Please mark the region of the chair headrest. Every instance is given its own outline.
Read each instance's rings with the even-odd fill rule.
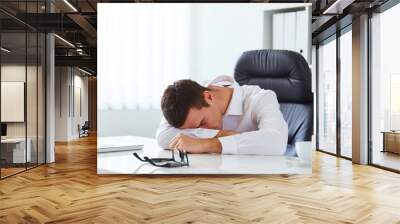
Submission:
[[[313,102],[313,95],[311,89],[311,72],[307,62],[302,55],[296,52],[285,50],[255,50],[244,52],[238,60],[235,67],[234,76],[235,80],[241,85],[258,85],[264,89],[272,89],[276,94],[279,102],[308,103]]]

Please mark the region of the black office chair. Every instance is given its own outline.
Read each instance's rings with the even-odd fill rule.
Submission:
[[[78,124],[79,138],[81,137],[85,137],[89,136],[90,125],[89,121],[85,121],[85,122],[81,127],[80,124]]]
[[[264,89],[268,89],[272,90],[276,93],[280,106],[281,111],[288,125],[289,132],[288,135],[288,145],[285,155],[292,156],[297,156],[294,148],[296,141],[310,141],[313,133],[313,94],[311,90],[311,72],[308,64],[301,54],[292,51],[282,50],[254,50],[244,52],[239,58],[235,67],[234,76],[235,80],[241,85],[257,85]]]

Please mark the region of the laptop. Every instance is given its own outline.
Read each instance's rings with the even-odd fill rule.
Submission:
[[[115,136],[111,137],[100,137],[98,140],[98,148],[97,152],[100,153],[116,152],[129,151],[135,151],[142,150],[144,146],[146,141],[144,141],[145,139],[140,137],[126,136]]]
[[[100,147],[98,147],[98,153],[116,152],[127,151],[131,151],[142,150],[144,146],[145,145],[128,145],[124,146],[106,145],[104,144]]]

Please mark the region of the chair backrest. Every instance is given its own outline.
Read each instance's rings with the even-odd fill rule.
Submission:
[[[273,90],[276,94],[280,104],[280,108],[289,128],[288,145],[286,155],[296,155],[294,148],[295,142],[300,141],[310,141],[313,133],[313,94],[311,90],[311,72],[307,62],[302,55],[296,52],[285,50],[255,50],[244,52],[237,61],[234,73],[235,80],[241,85],[257,85],[264,89],[268,89]]]
[[[90,125],[89,121],[85,121],[84,126],[83,124],[82,129],[89,129],[90,127]]]

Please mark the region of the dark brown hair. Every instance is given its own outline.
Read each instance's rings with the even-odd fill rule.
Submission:
[[[188,79],[176,81],[172,84],[174,85],[169,85],[164,92],[161,101],[161,108],[164,116],[168,123],[177,128],[181,127],[184,123],[188,114],[190,108],[194,107],[199,109],[205,106],[209,106],[205,100],[203,96],[203,92],[209,89],[200,85],[196,82]]]

